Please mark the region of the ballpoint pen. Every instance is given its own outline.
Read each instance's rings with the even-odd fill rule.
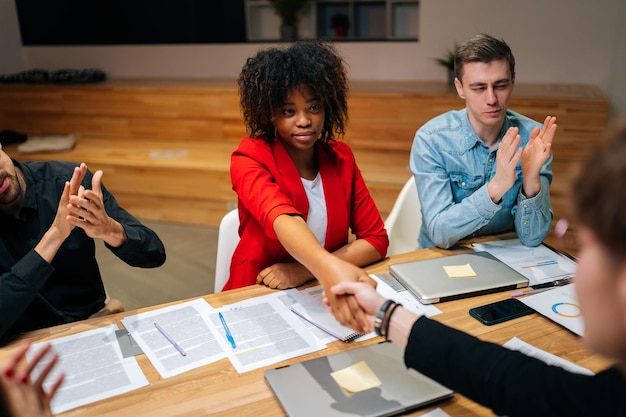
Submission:
[[[229,341],[233,349],[236,348],[236,345],[233,337],[223,316],[221,312],[219,312],[219,317],[222,324],[224,328],[227,340]]]
[[[519,297],[534,294],[540,293],[546,291],[551,290],[557,287],[558,286],[553,286],[549,287],[537,289],[535,289],[528,291],[523,292],[525,291],[516,292],[511,294],[511,297]]]
[[[552,281],[534,285],[532,285],[533,290],[534,289],[538,289],[554,287],[563,286],[568,284],[572,282],[570,277],[567,278],[559,279]]]
[[[159,332],[170,342],[173,346],[182,356],[186,356],[186,352],[183,349],[158,323],[154,322],[154,325]]]

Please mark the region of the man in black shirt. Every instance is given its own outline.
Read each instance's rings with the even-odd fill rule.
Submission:
[[[101,183],[102,171],[91,174],[86,165],[55,161],[45,162],[18,162],[9,158],[0,146],[0,340],[18,333],[84,319],[100,311],[105,305],[105,291],[95,256],[95,239],[102,239],[107,247],[128,265],[145,268],[158,267],[165,262],[165,249],[157,235],[118,205],[114,197]]]

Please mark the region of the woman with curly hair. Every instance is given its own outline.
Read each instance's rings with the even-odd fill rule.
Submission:
[[[231,158],[231,180],[238,199],[241,239],[233,255],[229,278],[224,290],[259,283],[278,289],[296,287],[316,277],[325,288],[344,280],[369,280],[360,267],[379,260],[387,254],[388,238],[380,214],[367,188],[349,147],[335,138],[343,135],[347,119],[348,78],[343,60],[331,44],[318,41],[300,41],[285,47],[275,47],[260,51],[246,61],[238,79],[241,107],[249,135],[243,139]],[[337,297],[331,302],[351,320],[359,316],[359,309],[350,297]],[[349,240],[351,230],[357,239]]]

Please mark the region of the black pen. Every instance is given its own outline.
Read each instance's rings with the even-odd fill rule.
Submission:
[[[546,288],[552,287],[563,286],[568,284],[571,283],[571,277],[560,279],[559,279],[552,281],[539,284],[533,285],[532,286],[533,289]]]

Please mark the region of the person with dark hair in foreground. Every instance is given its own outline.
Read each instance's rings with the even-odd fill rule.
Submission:
[[[330,43],[315,41],[300,41],[288,46],[263,49],[248,59],[238,78],[241,106],[250,137],[244,138],[232,156],[230,169],[233,189],[237,193],[241,238],[232,258],[229,278],[224,290],[257,283],[280,289],[295,287],[315,278],[326,288],[342,280],[355,280],[368,277],[359,267],[382,259],[386,254],[389,241],[381,216],[369,192],[350,148],[336,137],[343,135],[347,116],[348,78],[343,60]],[[331,297],[333,306],[347,316],[362,315],[352,297]],[[350,240],[350,232],[357,237]]]
[[[609,133],[607,142],[590,156],[573,182],[571,192],[579,252],[578,264],[575,279],[575,287],[584,322],[584,342],[592,350],[614,360],[615,365],[595,375],[576,374],[489,342],[485,342],[425,317],[417,317],[400,306],[393,308],[393,303],[388,303],[371,286],[352,282],[344,282],[330,288],[334,295],[354,295],[369,319],[369,329],[373,327],[377,315],[382,319],[377,332],[405,349],[405,364],[479,403],[492,409],[497,415],[516,416],[626,416],[626,267],[626,146],[626,122],[619,127]]]

